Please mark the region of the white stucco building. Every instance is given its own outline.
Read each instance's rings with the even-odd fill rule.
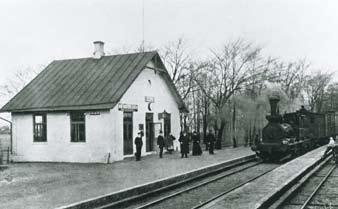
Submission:
[[[49,65],[30,83],[2,108],[0,112],[11,112],[13,125],[13,153],[12,160],[19,162],[31,161],[48,162],[99,162],[106,163],[121,160],[125,157],[134,155],[135,151],[134,139],[139,131],[143,131],[145,135],[143,139],[142,155],[148,154],[157,150],[156,139],[159,130],[163,130],[166,136],[171,132],[177,139],[180,131],[180,113],[186,109],[157,52],[149,52],[108,56],[104,56],[103,47],[103,42],[95,42],[95,48],[94,57],[54,61]],[[178,149],[178,140],[175,140],[174,146]]]

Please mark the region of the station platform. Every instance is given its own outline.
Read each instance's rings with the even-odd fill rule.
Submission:
[[[322,146],[291,161],[277,168],[263,176],[253,181],[246,185],[235,190],[223,197],[221,197],[215,201],[204,206],[203,209],[219,209],[224,208],[235,209],[239,208],[244,209],[254,209],[267,208],[267,204],[275,199],[278,194],[283,194],[285,189],[286,189],[296,181],[303,175],[304,175],[311,169],[321,161],[324,152],[327,146]]]
[[[204,167],[218,164],[235,159],[253,155],[254,154],[249,147],[241,147],[237,148],[224,148],[221,150],[215,150],[215,155],[210,155],[205,150],[201,156],[193,156],[189,155],[189,158],[181,158],[180,153],[176,152],[169,154],[165,153],[161,159],[156,154],[143,157],[138,162],[131,158],[110,164],[86,164],[64,163],[22,163],[10,164],[7,169],[0,172],[0,185],[1,189],[0,198],[0,208],[20,208],[24,205],[27,208],[52,208],[61,207],[90,199],[111,193],[122,191],[135,187],[186,173],[197,170]]]

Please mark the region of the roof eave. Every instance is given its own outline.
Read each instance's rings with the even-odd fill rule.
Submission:
[[[113,108],[116,104],[114,103],[111,103],[107,104],[101,104],[87,105],[69,106],[49,107],[40,107],[32,108],[12,109],[0,109],[0,112],[10,112],[15,113],[42,112],[47,112],[66,111],[86,110],[90,111],[97,110],[108,110]]]

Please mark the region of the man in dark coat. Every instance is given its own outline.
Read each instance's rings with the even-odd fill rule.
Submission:
[[[207,138],[206,136],[208,143],[209,141],[209,154],[214,154],[214,146],[215,140],[216,142],[215,136],[210,128],[207,136]]]
[[[181,149],[181,158],[186,157],[184,158],[188,158],[187,153],[188,155],[189,149],[189,139],[186,132],[183,132],[180,137],[179,140],[181,147],[180,145]]]
[[[209,143],[208,138],[206,133],[204,140],[203,138],[203,141],[205,145],[205,150],[208,151],[209,149]]]
[[[200,145],[200,136],[195,130],[192,135],[193,146],[192,149],[192,155],[201,155],[202,153],[202,151]]]
[[[162,158],[163,152],[163,148],[165,144],[164,141],[163,132],[161,131],[160,130],[159,135],[157,139],[157,145],[158,145],[160,150],[159,157]]]
[[[135,142],[134,142],[136,146],[136,154],[135,152],[136,161],[140,161],[141,157],[141,151],[143,143],[142,138],[142,132],[139,132],[137,137],[135,138]]]

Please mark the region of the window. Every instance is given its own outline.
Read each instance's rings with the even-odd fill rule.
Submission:
[[[46,120],[46,114],[34,114],[33,117],[33,138],[34,142],[46,142],[47,140]]]
[[[85,142],[85,116],[84,112],[72,112],[70,113],[71,127],[71,142]]]

